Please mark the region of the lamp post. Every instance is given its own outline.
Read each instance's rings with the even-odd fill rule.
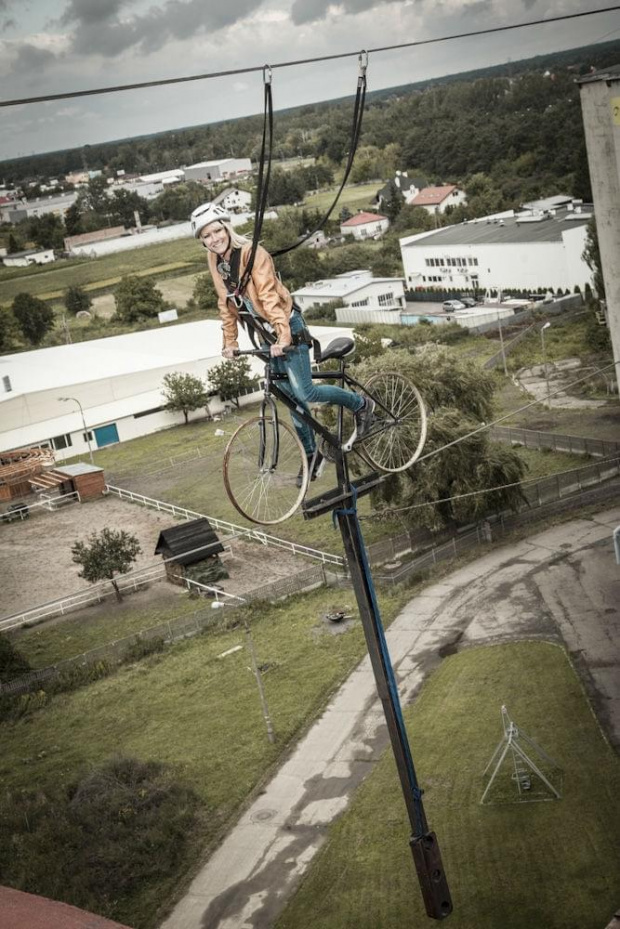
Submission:
[[[63,402],[70,401],[75,402],[79,408],[81,416],[85,435],[88,446],[90,461],[93,466],[94,464],[93,454],[88,430],[86,424],[83,408],[79,400],[73,397],[59,397],[58,400]]]
[[[497,317],[498,321],[499,335],[503,365],[504,373],[507,378],[508,376],[506,358],[504,344],[502,326],[501,319],[501,315],[499,311]]]
[[[542,352],[543,356],[544,371],[546,383],[547,401],[547,408],[551,410],[550,401],[550,391],[548,370],[545,343],[545,330],[552,326],[549,321],[542,326],[541,331]]]

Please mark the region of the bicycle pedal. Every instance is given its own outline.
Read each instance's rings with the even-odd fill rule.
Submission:
[[[312,479],[313,480],[319,479],[322,475],[325,469],[327,462],[325,458],[323,458],[319,465],[314,469]]]

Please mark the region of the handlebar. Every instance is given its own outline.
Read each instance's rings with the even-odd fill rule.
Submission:
[[[269,355],[270,346],[264,347],[266,348],[247,350],[242,350],[236,349],[233,353],[235,357],[251,355],[254,356],[262,356]],[[292,344],[283,348],[283,354],[286,354],[296,348]]]

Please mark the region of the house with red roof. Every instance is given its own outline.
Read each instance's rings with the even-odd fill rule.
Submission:
[[[428,187],[424,188],[408,200],[407,203],[412,206],[419,206],[425,209],[432,215],[439,213],[443,214],[449,206],[456,206],[466,203],[467,198],[463,190],[456,185],[451,184],[447,185]]]
[[[383,235],[389,226],[390,222],[389,218],[385,216],[360,210],[356,215],[341,223],[340,229],[342,236],[351,235],[357,240],[361,240],[377,238]]]

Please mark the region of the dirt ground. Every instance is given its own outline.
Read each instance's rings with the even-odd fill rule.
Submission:
[[[160,532],[176,524],[170,516],[110,497],[82,504],[74,504],[56,511],[34,510],[28,520],[0,525],[0,575],[3,579],[0,601],[0,616],[6,617],[89,588],[90,584],[78,576],[79,566],[72,562],[71,547],[75,540],[86,540],[90,533],[105,528],[124,529],[138,537],[143,551],[136,560],[136,568],[159,565],[162,558],[153,554]],[[225,591],[239,595],[254,588],[307,569],[308,562],[280,549],[274,559],[274,549],[258,544],[236,539],[224,545],[231,548],[221,556],[231,578],[218,582]]]

